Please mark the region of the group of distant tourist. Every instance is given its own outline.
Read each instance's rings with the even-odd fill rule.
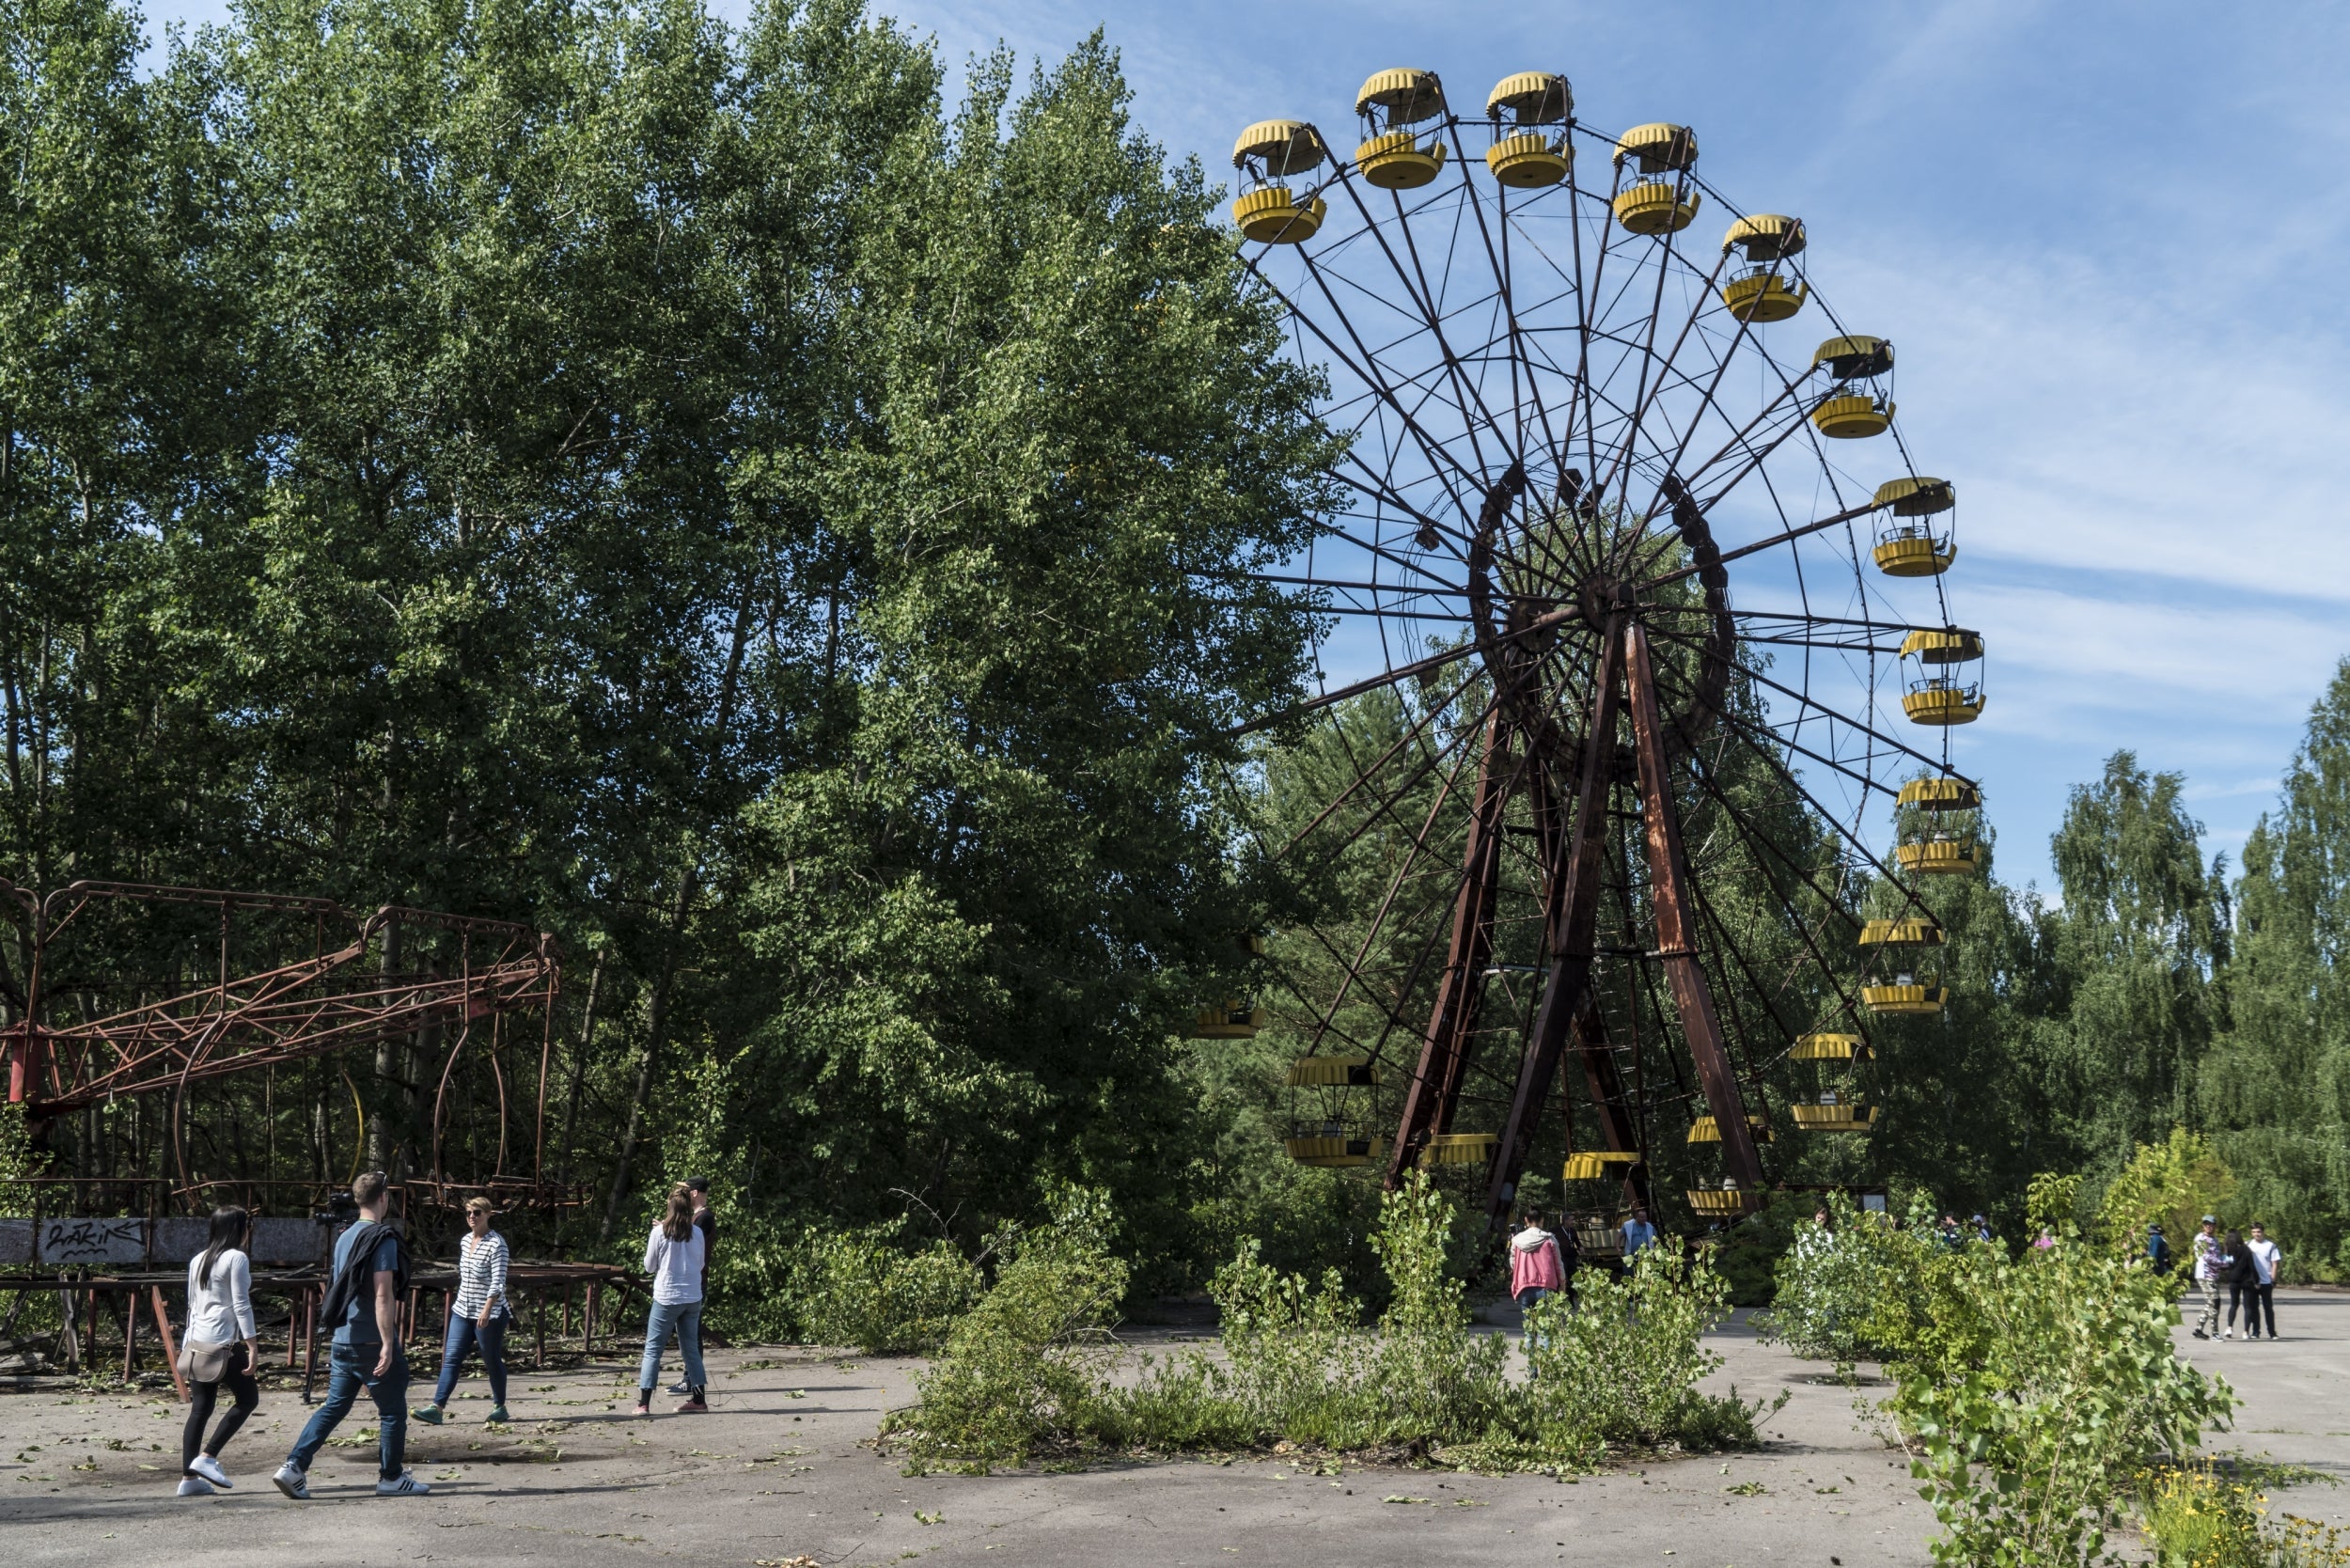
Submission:
[[[2283,1257],[2260,1222],[2250,1224],[2248,1234],[2232,1229],[2220,1237],[2217,1216],[2206,1214],[2191,1245],[2191,1276],[2203,1304],[2192,1335],[2198,1339],[2232,1340],[2240,1312],[2247,1341],[2277,1340],[2273,1294]],[[2173,1257],[2158,1223],[2149,1229],[2148,1251],[2156,1268],[2168,1273]],[[2228,1292],[2225,1317],[2221,1317],[2220,1294],[2223,1284]]]
[[[513,1315],[506,1288],[510,1253],[487,1197],[469,1199],[438,1382],[431,1403],[411,1410],[405,1405],[410,1379],[400,1330],[400,1305],[410,1276],[410,1255],[400,1228],[389,1219],[389,1181],[382,1171],[360,1175],[351,1186],[359,1217],[337,1239],[319,1322],[331,1326],[328,1392],[272,1480],[288,1497],[307,1500],[310,1464],[365,1389],[379,1412],[377,1497],[412,1497],[431,1490],[404,1466],[407,1422],[440,1425],[468,1360],[478,1355],[494,1403],[485,1421],[509,1420],[504,1338]],[[188,1313],[178,1366],[189,1388],[190,1408],[182,1436],[181,1497],[211,1495],[234,1485],[220,1461],[223,1450],[259,1402],[249,1255],[252,1221],[247,1210],[231,1206],[214,1212],[207,1247],[188,1263]],[[653,1291],[633,1414],[648,1418],[665,1350],[674,1334],[685,1367],[680,1415],[708,1412],[701,1339],[702,1304],[716,1231],[706,1177],[675,1184],[649,1238],[643,1263]],[[231,1406],[212,1421],[224,1388]]]

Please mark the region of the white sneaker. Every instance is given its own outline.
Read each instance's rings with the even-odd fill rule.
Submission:
[[[427,1483],[415,1480],[411,1471],[404,1471],[395,1480],[379,1480],[374,1494],[380,1497],[386,1497],[421,1496],[429,1494],[431,1488]]]
[[[2232,1327],[2223,1331],[2220,1337],[2224,1341],[2233,1340],[2234,1336]]]
[[[215,1495],[215,1487],[204,1478],[195,1475],[185,1475],[179,1484],[176,1496],[183,1497]]]
[[[222,1490],[232,1490],[234,1482],[227,1476],[216,1458],[208,1454],[200,1453],[188,1467],[190,1471]]]
[[[295,1500],[308,1500],[310,1497],[306,1484],[306,1473],[289,1460],[272,1477],[273,1482],[285,1496]]]

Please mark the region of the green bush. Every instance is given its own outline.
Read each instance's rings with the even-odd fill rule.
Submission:
[[[1995,1249],[1973,1246],[1923,1270],[1916,1281],[1921,1300],[1897,1323],[1880,1313],[1871,1332],[1894,1342],[1897,1391],[1888,1407],[1924,1450],[1912,1467],[1945,1530],[1933,1549],[1939,1562],[2027,1568],[2095,1562],[2139,1475],[2157,1460],[2181,1461],[2197,1448],[2204,1426],[2225,1421],[2233,1395],[2176,1356],[2170,1332],[2179,1318],[2170,1285],[2131,1251],[2089,1245],[2069,1223],[2054,1247],[2011,1262]],[[2045,1179],[2033,1184],[2034,1222],[2069,1212],[2076,1184]]]
[[[1798,1355],[1844,1364],[1887,1356],[1915,1313],[1924,1275],[1949,1255],[1933,1226],[1933,1215],[1922,1199],[1914,1202],[1906,1226],[1896,1229],[1888,1215],[1859,1209],[1841,1193],[1829,1195],[1830,1225],[1807,1218],[1796,1225],[1793,1243],[1778,1261],[1772,1307],[1752,1319],[1764,1342],[1782,1343]]]
[[[916,1354],[933,1352],[947,1341],[953,1324],[980,1298],[980,1270],[943,1238],[921,1251],[908,1252],[896,1243],[897,1226],[886,1226],[862,1231],[823,1233],[810,1239],[798,1264],[795,1294],[802,1339],[816,1344],[853,1345],[868,1354]]]
[[[1119,1360],[1106,1330],[1125,1274],[1107,1250],[1106,1208],[1097,1196],[1069,1202],[1050,1225],[1015,1241],[995,1287],[953,1329],[939,1363],[917,1380],[921,1402],[885,1422],[885,1437],[916,1467],[974,1469],[1116,1450],[1159,1451],[1230,1450],[1283,1441],[1334,1451],[1401,1450],[1477,1466],[1560,1468],[1589,1465],[1615,1446],[1710,1448],[1752,1443],[1754,1410],[1694,1388],[1720,1361],[1700,1348],[1700,1335],[1726,1311],[1726,1288],[1703,1260],[1685,1262],[1654,1248],[1623,1283],[1595,1274],[1583,1312],[1558,1297],[1536,1309],[1532,1380],[1507,1379],[1508,1341],[1472,1330],[1462,1281],[1445,1268],[1455,1216],[1444,1195],[1419,1177],[1386,1199],[1372,1246],[1388,1278],[1389,1305],[1372,1325],[1334,1268],[1315,1282],[1263,1263],[1252,1241],[1216,1275],[1212,1293],[1224,1314],[1221,1356],[1196,1351],[1141,1362],[1134,1384],[1113,1382]]]
[[[1110,1251],[1111,1214],[1105,1192],[1070,1188],[1057,1198],[1052,1221],[1030,1231],[1000,1234],[990,1245],[1000,1262],[995,1284],[951,1326],[937,1362],[916,1377],[919,1403],[885,1419],[884,1435],[907,1455],[911,1468],[981,1472],[999,1465],[1020,1466],[1038,1454],[1091,1447],[1102,1428],[1115,1348],[1107,1334],[1128,1278],[1127,1265]]]

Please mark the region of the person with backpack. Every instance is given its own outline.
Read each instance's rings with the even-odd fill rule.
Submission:
[[[2152,1272],[2158,1276],[2168,1276],[2173,1267],[2174,1259],[2160,1221],[2149,1223],[2146,1244],[2147,1254]]]
[[[242,1207],[225,1206],[212,1215],[208,1247],[190,1260],[187,1285],[188,1309],[178,1367],[189,1388],[190,1409],[182,1433],[182,1475],[177,1496],[207,1496],[234,1486],[218,1461],[223,1450],[258,1403],[257,1328],[250,1296],[250,1215]],[[225,1383],[234,1402],[205,1441],[205,1430]]]
[[[408,1261],[399,1227],[388,1220],[388,1178],[381,1171],[361,1174],[350,1188],[360,1216],[336,1242],[330,1283],[321,1305],[319,1324],[332,1326],[329,1393],[272,1480],[288,1497],[305,1501],[310,1497],[306,1475],[317,1453],[366,1388],[379,1412],[379,1477],[374,1493],[381,1497],[427,1495],[431,1488],[403,1467],[409,1372],[400,1338],[400,1300],[406,1286]]]
[[[650,1416],[650,1400],[658,1382],[661,1356],[674,1330],[685,1366],[688,1395],[677,1408],[677,1414],[707,1414],[706,1381],[699,1338],[704,1239],[695,1224],[693,1192],[682,1183],[670,1190],[663,1218],[651,1229],[643,1266],[652,1281],[652,1304],[649,1315],[634,1415]]]
[[[490,1227],[494,1213],[489,1197],[475,1195],[464,1207],[468,1229],[460,1245],[459,1289],[452,1304],[442,1365],[433,1402],[412,1412],[414,1419],[433,1426],[444,1423],[447,1404],[469,1354],[478,1348],[494,1406],[484,1419],[499,1423],[510,1419],[506,1406],[507,1371],[503,1356],[503,1339],[511,1316],[506,1292],[509,1250],[502,1235]]]

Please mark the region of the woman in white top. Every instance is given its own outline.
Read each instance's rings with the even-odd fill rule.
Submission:
[[[256,1328],[251,1301],[248,1248],[251,1224],[247,1210],[230,1205],[214,1211],[208,1247],[190,1260],[187,1285],[188,1310],[179,1365],[189,1385],[192,1404],[182,1433],[183,1475],[178,1496],[205,1496],[233,1486],[218,1461],[225,1446],[258,1404]],[[225,1382],[234,1402],[204,1442],[204,1432]]]
[[[500,1422],[510,1419],[506,1406],[507,1371],[503,1358],[503,1338],[511,1315],[507,1300],[508,1246],[501,1234],[490,1229],[494,1211],[487,1196],[477,1195],[468,1200],[465,1210],[468,1231],[461,1242],[459,1291],[452,1304],[439,1379],[432,1403],[411,1411],[413,1418],[434,1426],[444,1422],[446,1409],[468,1355],[478,1347],[494,1405],[484,1419]]]
[[[671,1330],[675,1330],[685,1365],[688,1398],[677,1407],[678,1413],[707,1413],[706,1384],[700,1347],[701,1279],[704,1242],[694,1222],[693,1193],[682,1183],[671,1188],[663,1219],[652,1228],[643,1264],[652,1282],[652,1304],[648,1324],[634,1414],[649,1417],[650,1398],[658,1380],[661,1358]]]

